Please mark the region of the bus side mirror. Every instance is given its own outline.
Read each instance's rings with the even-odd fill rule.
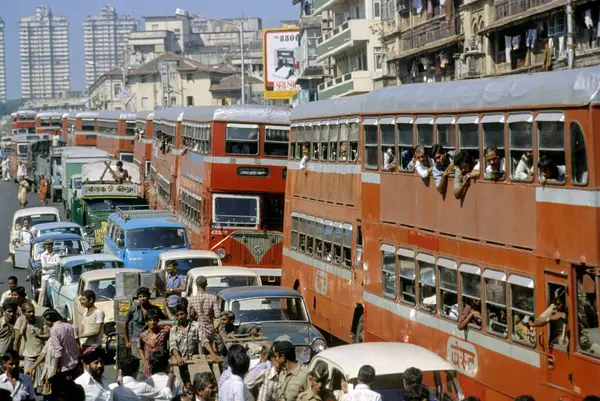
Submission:
[[[116,242],[118,247],[121,248],[123,248],[124,243],[123,239],[119,238]]]

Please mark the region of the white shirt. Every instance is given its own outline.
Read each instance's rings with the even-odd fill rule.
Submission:
[[[113,394],[109,388],[109,384],[107,378],[102,375],[101,382],[96,381],[87,371],[73,381],[77,384],[81,386],[84,390],[86,396],[85,401],[113,401]]]
[[[4,170],[8,169],[10,164],[10,160],[8,159],[6,159],[2,161],[1,168]]]
[[[492,177],[492,173],[496,172],[500,174],[501,178],[499,179],[503,179],[505,175],[505,158],[501,158],[500,163],[500,167],[498,171],[494,171],[494,169],[489,165],[486,166],[485,173],[485,177],[486,179],[490,179]]]
[[[307,166],[309,160],[309,156],[308,155],[304,155],[299,164],[300,171],[301,170],[305,170]]]
[[[236,375],[232,375],[219,389],[218,398],[219,401],[254,401],[254,398],[248,389],[242,378]]]
[[[162,372],[161,373],[157,373],[146,379],[145,382],[159,391],[162,391],[167,388],[168,379],[168,375]],[[179,393],[180,384],[177,378],[175,378],[174,381],[172,393],[175,398]]]
[[[84,338],[81,339],[81,344],[92,345],[101,345],[103,336],[103,327],[105,316],[105,312],[97,308],[90,316],[84,315],[82,323],[82,331],[79,333],[84,334],[92,331],[94,325],[100,324],[100,330],[97,336]]]
[[[19,231],[18,239],[19,241],[23,241],[24,244],[30,244],[32,240],[33,236],[33,234],[28,229],[22,228]]]
[[[383,169],[385,170],[389,170],[391,166],[391,163],[396,160],[393,158],[393,154],[389,151],[385,151],[383,157]]]
[[[54,253],[50,254],[46,249],[41,255],[40,257],[41,265],[43,269],[50,269],[54,268],[58,265],[60,258],[59,254]]]
[[[429,175],[428,167],[424,165],[419,161],[416,161],[415,166],[416,171],[419,176],[424,179],[428,177]]]
[[[18,166],[17,177],[24,176],[28,175],[27,174],[27,170],[25,166],[23,165]]]
[[[533,171],[533,166],[530,167],[527,159],[524,155],[519,161],[515,171],[513,179],[523,181],[525,181],[529,179],[529,173],[530,175]]]
[[[374,391],[370,390],[369,386],[365,384],[357,384],[354,388],[347,393],[343,395],[340,401],[381,401],[382,399],[381,395]]]
[[[19,378],[14,388],[13,387],[12,383],[8,378],[6,373],[0,375],[0,389],[4,389],[11,392],[11,396],[13,401],[23,401],[29,399],[34,400],[36,397],[31,378],[27,375],[23,374],[19,374]]]
[[[6,290],[2,295],[0,299],[0,305],[3,305],[6,300],[10,298],[11,298],[12,291],[10,290]]]
[[[171,400],[173,397],[172,392],[170,388],[166,388],[160,391],[145,382],[139,382],[133,378],[125,375],[122,380],[122,384],[114,388],[113,393],[113,397],[114,401],[138,401],[161,400]]]

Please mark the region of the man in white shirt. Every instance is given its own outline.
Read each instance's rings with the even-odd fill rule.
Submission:
[[[17,173],[17,177],[19,182],[27,178],[27,168],[25,164],[25,163],[20,162],[18,168]]]
[[[441,144],[434,144],[431,150],[431,153],[434,164],[432,170],[432,175],[437,189],[440,194],[445,195],[447,185],[448,177],[454,173],[453,153],[445,151],[445,150]]]
[[[244,381],[244,377],[248,371],[250,363],[249,356],[245,353],[236,353],[230,356],[228,360],[231,368],[232,373],[231,377],[227,380],[219,390],[218,401],[255,401]]]
[[[245,347],[241,344],[236,344],[231,345],[227,351],[228,368],[224,370],[219,379],[218,387],[221,388],[224,384],[232,375],[231,363],[229,361],[235,353],[246,353]]]
[[[505,174],[505,159],[501,157],[496,146],[488,146],[485,150],[485,159],[487,164],[484,175],[486,179],[495,181],[504,180]]]
[[[433,170],[431,161],[427,154],[423,145],[417,145],[414,150],[415,170],[421,178],[426,179],[430,176]]]
[[[20,357],[17,351],[9,348],[3,356],[3,365],[5,372],[0,377],[0,389],[6,390],[10,391],[11,395],[13,401],[34,401],[36,397],[31,378],[27,375],[19,373],[19,363]],[[13,386],[12,380],[15,380],[15,385]]]
[[[533,165],[533,151],[528,149],[522,156],[518,163],[513,177],[512,178],[513,180],[522,181],[532,181],[534,172]]]
[[[341,398],[340,401],[381,401],[382,399],[380,394],[371,390],[370,385],[374,380],[376,376],[375,369],[369,365],[364,365],[359,369],[358,376],[358,384]]]
[[[174,375],[170,373],[168,379],[167,387],[160,391],[143,381],[139,382],[134,378],[138,376],[140,362],[135,356],[127,356],[118,361],[122,379],[119,385],[113,389],[113,401],[136,401],[159,400],[171,400],[173,397],[172,391],[174,383]]]
[[[566,165],[557,165],[551,157],[546,154],[542,154],[538,162],[538,167],[541,173],[541,185],[550,184],[564,184],[566,180]]]
[[[86,347],[101,345],[102,344],[103,330],[105,315],[104,311],[95,307],[96,294],[91,290],[85,290],[79,298],[79,301],[82,307],[87,309],[86,313],[83,318],[79,332],[79,340],[84,351]]]
[[[52,274],[51,274],[58,264],[60,259],[59,255],[53,252],[53,240],[47,240],[43,243],[45,250],[41,253],[40,259],[42,270],[42,276],[41,280],[40,293],[38,301],[38,304],[44,305],[45,298],[47,295],[47,291],[48,281]]]
[[[19,231],[17,239],[18,243],[22,246],[30,244],[33,238],[33,233],[29,230],[31,230],[31,223],[30,219],[27,217],[23,219],[21,228]]]
[[[395,158],[392,148],[388,148],[384,153],[383,158],[383,166],[382,166],[384,171],[394,171],[396,167]]]
[[[2,177],[4,181],[8,181],[9,179],[10,163],[10,159],[9,161],[8,157],[4,157],[2,161],[1,167],[2,171]]]
[[[102,348],[97,347],[87,348],[83,355],[82,359],[85,366],[85,372],[75,380],[75,383],[79,385],[83,388],[86,395],[86,401],[113,401],[113,397],[112,392],[109,388],[109,383],[107,378],[103,376],[104,370],[104,366],[103,359],[105,354]]]
[[[7,281],[8,289],[7,291],[2,294],[0,301],[0,305],[3,305],[6,300],[12,297],[12,290],[16,287],[18,286],[18,278],[15,276],[10,276]]]
[[[158,391],[162,391],[168,387],[169,376],[168,373],[170,371],[169,366],[169,354],[163,350],[157,350],[151,352],[149,361],[151,376],[144,381]],[[174,397],[179,394],[180,382],[175,377],[172,393]]]

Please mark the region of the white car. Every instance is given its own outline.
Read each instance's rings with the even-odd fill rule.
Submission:
[[[172,261],[176,261],[178,266],[178,273],[185,277],[192,268],[207,267],[217,267],[222,266],[221,261],[217,254],[211,251],[195,250],[171,250],[160,253],[157,261],[156,270],[165,270],[168,263]]]
[[[251,269],[242,267],[219,266],[221,267],[206,267],[194,268],[188,271],[186,278],[185,296],[197,295],[197,287],[195,284],[196,278],[201,275],[207,278],[208,284],[206,291],[215,295],[220,291],[227,288],[251,286],[262,286],[261,277]]]
[[[383,401],[404,399],[403,373],[411,366],[420,369],[423,374],[423,383],[427,388],[432,396],[439,400],[458,401],[464,398],[457,377],[457,373],[453,365],[438,355],[422,347],[413,344],[393,342],[374,342],[343,345],[326,349],[317,354],[311,361],[309,367],[311,371],[319,361],[326,363],[329,369],[330,382],[327,387],[333,391],[341,389],[341,381],[347,382],[347,389],[350,399],[354,388],[357,383],[358,372],[362,366],[369,365],[374,368],[376,376],[370,388],[382,396]]]
[[[18,210],[14,213],[10,230],[9,253],[14,264],[15,246],[13,241],[17,238],[22,225],[23,221],[27,216],[31,221],[31,228],[35,225],[45,223],[60,222],[61,220],[60,214],[57,208],[53,207],[32,207]]]

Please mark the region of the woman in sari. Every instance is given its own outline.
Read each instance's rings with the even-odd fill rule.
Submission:
[[[41,202],[45,207],[47,204],[47,198],[48,184],[47,180],[43,174],[40,179],[39,188],[39,197]]]

